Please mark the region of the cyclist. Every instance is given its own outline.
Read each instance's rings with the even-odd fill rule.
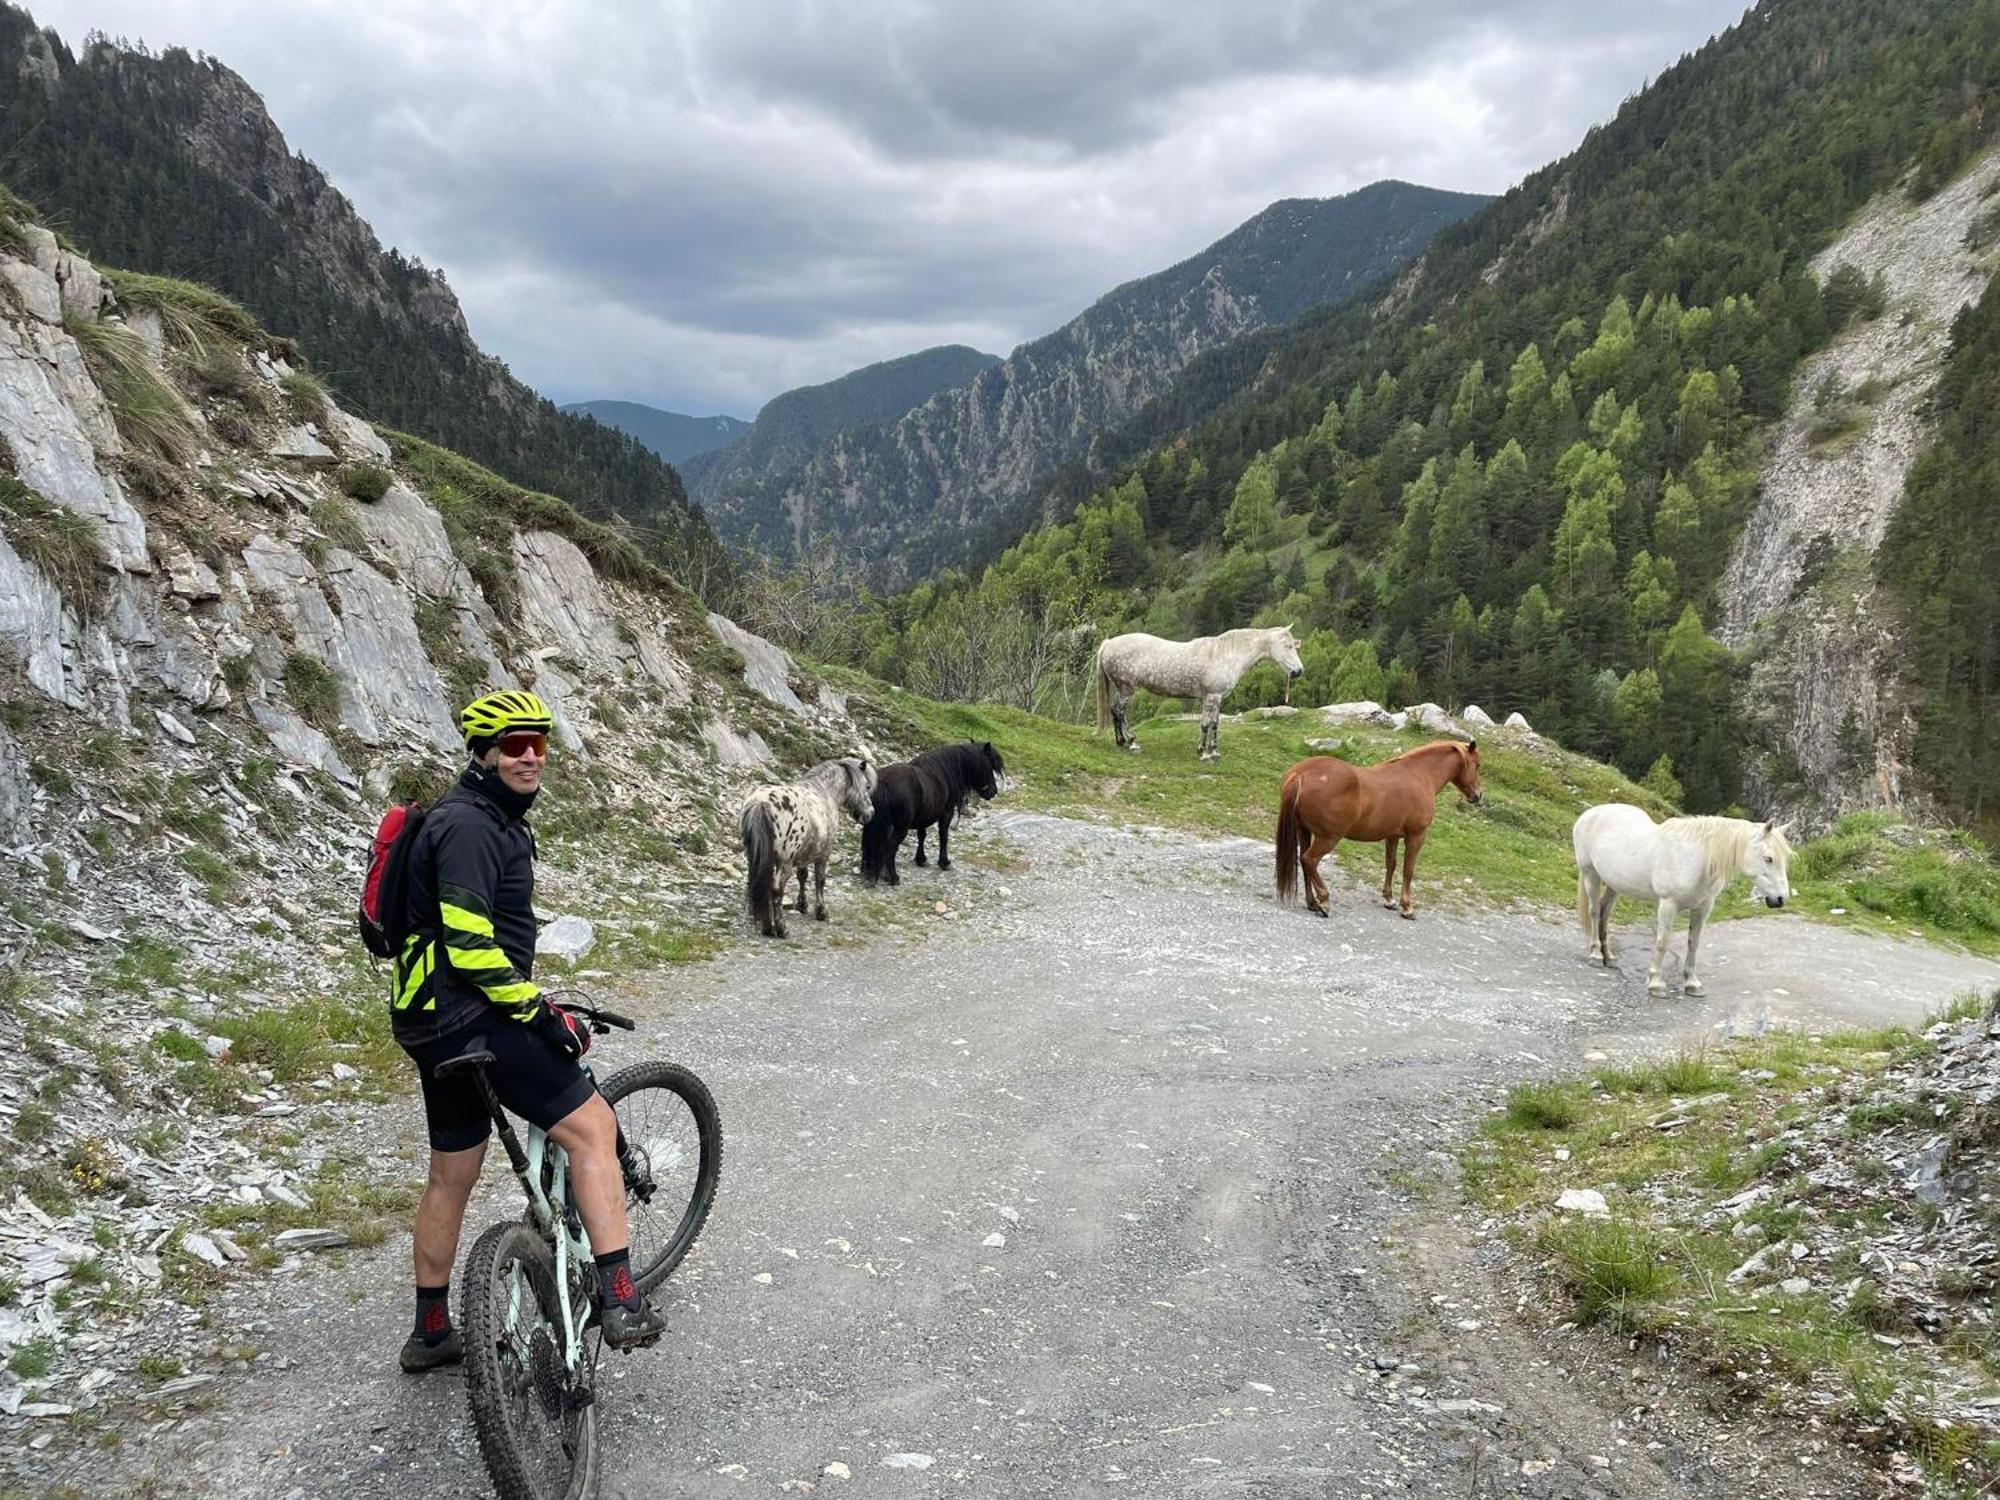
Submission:
[[[553,718],[545,702],[531,692],[505,690],[468,703],[459,716],[470,760],[457,784],[430,812],[416,833],[409,864],[409,938],[396,964],[392,1033],[419,1068],[431,1154],[414,1228],[415,1326],[399,1357],[402,1369],[412,1374],[461,1360],[463,1347],[448,1313],[448,1287],[466,1207],[481,1167],[492,1123],[476,1081],[462,1073],[441,1081],[436,1066],[478,1044],[494,1053],[489,1078],[504,1107],[542,1128],[568,1155],[577,1204],[599,1268],[603,1338],[614,1349],[653,1343],[665,1329],[665,1318],[639,1295],[631,1274],[623,1174],[616,1156],[616,1117],[578,1061],[589,1045],[590,1031],[544,1001],[531,976],[537,932],[532,908],[534,839],[526,817],[542,784]]]

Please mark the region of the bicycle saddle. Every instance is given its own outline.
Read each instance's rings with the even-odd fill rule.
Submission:
[[[489,1049],[477,1045],[477,1039],[465,1052],[438,1065],[435,1070],[435,1076],[444,1078],[467,1068],[485,1067],[495,1061],[495,1054]]]

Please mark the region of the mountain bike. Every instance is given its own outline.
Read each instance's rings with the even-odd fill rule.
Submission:
[[[602,1339],[596,1323],[600,1297],[593,1254],[573,1197],[566,1153],[538,1127],[528,1127],[524,1146],[499,1103],[486,1071],[494,1054],[477,1048],[438,1066],[439,1077],[470,1070],[480,1087],[504,1150],[528,1201],[525,1218],[492,1225],[473,1243],[464,1272],[460,1321],[467,1391],[480,1449],[501,1500],[585,1500],[597,1491],[598,1463],[595,1380]],[[719,1182],[722,1145],[718,1112],[707,1087],[690,1069],[657,1059],[624,1067],[598,1086],[618,1120],[617,1150],[625,1181],[633,1279],[643,1292],[659,1285],[685,1257],[708,1214]],[[635,1028],[635,1022],[565,992],[544,998],[585,1022],[596,1035]]]

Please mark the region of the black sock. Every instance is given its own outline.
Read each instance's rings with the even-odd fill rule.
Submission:
[[[634,1310],[641,1305],[641,1297],[629,1270],[629,1246],[619,1250],[596,1255],[594,1259],[599,1270],[600,1286],[606,1303],[617,1303]]]
[[[434,1287],[417,1286],[416,1294],[414,1332],[425,1344],[433,1346],[445,1340],[452,1332],[448,1309],[448,1283]]]

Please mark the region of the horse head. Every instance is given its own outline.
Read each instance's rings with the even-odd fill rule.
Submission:
[[[873,816],[873,795],[878,782],[877,772],[871,763],[862,758],[850,757],[840,761],[844,775],[840,801],[843,809],[859,824],[867,824]]]
[[[1786,837],[1789,825],[1779,825],[1767,820],[1745,846],[1743,870],[1753,880],[1753,899],[1761,899],[1767,907],[1775,909],[1783,906],[1790,893],[1788,870],[1792,849]]]
[[[1303,666],[1298,643],[1291,625],[1274,628],[1266,634],[1266,652],[1270,659],[1286,673],[1285,702],[1289,704],[1292,683],[1302,675]]]
[[[970,788],[984,800],[991,801],[998,793],[998,775],[1005,770],[1001,755],[990,742],[971,742],[976,754],[976,779],[972,781]]]
[[[1480,763],[1476,740],[1472,740],[1459,747],[1459,766],[1451,781],[1458,789],[1467,803],[1477,806],[1482,802]]]

